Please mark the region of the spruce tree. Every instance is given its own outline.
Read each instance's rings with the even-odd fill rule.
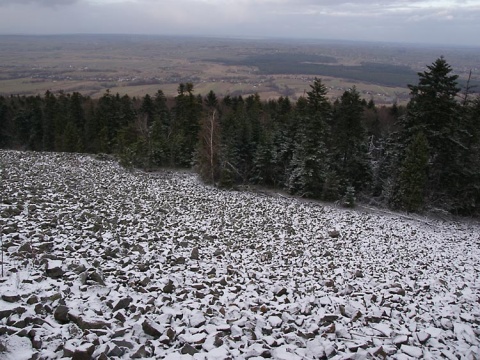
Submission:
[[[460,124],[460,106],[456,99],[459,89],[457,82],[458,76],[451,74],[452,69],[442,56],[432,64],[428,66],[426,71],[418,73],[419,81],[417,85],[409,85],[411,92],[411,99],[407,108],[407,113],[403,119],[403,128],[401,140],[402,144],[409,144],[418,132],[422,131],[429,145],[430,153],[429,165],[428,192],[429,201],[438,206],[454,210],[456,193],[458,194],[461,177],[460,159],[464,145],[460,135],[462,130]]]
[[[172,158],[172,162],[176,165],[187,167],[192,166],[194,158],[194,153],[197,147],[198,138],[200,127],[200,121],[202,110],[201,97],[200,99],[193,94],[194,88],[193,84],[189,83],[183,84],[179,85],[177,92],[178,94],[175,99],[174,113],[174,117],[172,125],[172,133],[170,151]]]
[[[299,100],[297,103],[297,121],[298,130],[296,136],[294,150],[289,171],[288,188],[290,192],[306,197],[321,198],[327,173],[329,170],[329,152],[327,148],[327,144],[329,133],[329,124],[331,120],[331,107],[327,97],[327,89],[320,79],[315,79],[314,83],[310,86],[311,90],[307,92],[307,98],[305,102]]]
[[[49,90],[45,94],[43,102],[43,114],[44,112],[43,121],[43,132],[42,147],[44,151],[55,151],[55,124],[54,122],[56,110],[56,98]]]
[[[365,108],[358,91],[354,88],[344,92],[334,109],[332,139],[331,145],[333,152],[333,166],[338,174],[343,194],[349,186],[353,186],[356,191],[363,189],[370,183],[371,177],[371,172],[369,164],[367,140],[366,134],[363,123]]]
[[[398,196],[401,207],[409,212],[414,212],[422,209],[424,204],[427,181],[428,161],[429,159],[427,139],[422,132],[418,132],[411,143],[407,148],[405,158],[402,164],[399,177],[399,183]]]

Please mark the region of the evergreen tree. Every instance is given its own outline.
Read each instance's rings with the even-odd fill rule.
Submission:
[[[220,153],[221,178],[229,180],[226,185],[230,185],[240,183],[244,184],[250,180],[253,163],[253,157],[251,139],[251,125],[247,114],[245,100],[240,96],[232,98],[231,106],[227,109],[226,113],[221,119],[220,126],[222,130]]]
[[[43,132],[42,147],[44,151],[55,151],[55,123],[56,111],[57,103],[56,98],[49,90],[45,94],[43,102],[43,114],[44,112],[43,121]]]
[[[399,177],[399,185],[398,194],[400,206],[407,211],[412,212],[421,210],[424,205],[426,185],[427,185],[427,175],[429,155],[428,154],[428,145],[427,140],[423,133],[418,132],[411,143],[407,148],[405,158],[402,165]]]
[[[200,121],[202,110],[202,105],[198,98],[193,95],[194,88],[192,83],[182,84],[178,88],[178,94],[175,99],[174,116],[172,127],[171,145],[170,152],[172,156],[172,162],[183,167],[189,167],[193,165],[194,153],[197,147],[198,138],[200,127]]]
[[[160,89],[156,94],[154,100],[154,121],[151,128],[152,146],[151,160],[153,165],[159,166],[174,165],[168,163],[170,157],[168,152],[169,146],[169,136],[171,135],[170,122],[170,112],[167,105],[167,100],[163,92]]]
[[[409,144],[418,132],[423,132],[429,145],[430,150],[428,188],[430,201],[439,206],[453,210],[456,194],[460,191],[459,186],[461,182],[462,170],[459,166],[463,146],[460,134],[460,108],[456,99],[459,89],[457,82],[458,75],[451,75],[452,70],[443,57],[438,59],[431,65],[427,66],[427,70],[418,74],[419,80],[418,85],[409,85],[411,92],[411,99],[407,108],[407,113],[403,119],[402,144]]]
[[[80,152],[83,148],[83,144],[77,127],[71,119],[67,123],[64,129],[63,136],[62,151],[69,152]]]
[[[42,150],[43,136],[43,113],[41,107],[41,98],[38,96],[31,96],[27,97],[18,98],[20,107],[13,119],[14,130],[17,146],[29,150],[33,150],[37,151]]]
[[[98,151],[107,153],[111,153],[115,151],[117,146],[117,132],[124,126],[128,125],[128,121],[123,117],[122,110],[121,99],[118,93],[115,95],[111,94],[108,89],[106,92],[98,101],[95,112],[95,120],[97,124],[95,126],[99,131],[96,137],[98,142]]]
[[[307,92],[307,97],[306,102],[298,100],[296,109],[297,117],[297,124],[298,128],[295,141],[295,147],[289,171],[288,188],[290,192],[303,196],[308,197],[318,198],[322,197],[323,189],[327,173],[330,171],[329,164],[329,153],[327,146],[329,131],[329,124],[331,121],[331,107],[326,95],[327,89],[320,79],[315,79],[314,83],[310,85],[311,90]]]
[[[9,107],[7,103],[7,99],[0,95],[0,148],[6,148],[10,146],[11,140],[10,136],[11,131],[10,126],[11,128],[9,112]]]
[[[371,171],[369,167],[368,150],[367,139],[363,124],[364,105],[357,90],[354,86],[351,90],[345,91],[334,109],[332,139],[331,145],[333,152],[333,166],[338,174],[343,193],[345,192],[348,186],[353,186],[356,191],[360,190],[365,187],[371,181]]]
[[[83,105],[84,107],[84,98],[79,92],[74,92],[69,98],[69,117],[68,121],[72,123],[72,129],[67,131],[71,134],[68,136],[76,137],[76,139],[71,138],[69,141],[74,141],[76,142],[69,145],[71,150],[72,151],[80,152],[84,151],[85,145],[85,140],[84,136],[85,130],[85,115]]]
[[[143,98],[142,104],[140,109],[140,113],[144,116],[146,117],[146,119],[148,126],[151,126],[154,120],[155,112],[155,106],[154,102],[149,94],[146,94]]]
[[[272,171],[274,178],[274,186],[287,187],[288,173],[290,165],[292,160],[295,147],[295,141],[297,130],[294,114],[293,107],[288,97],[285,98],[281,97],[278,100],[278,104],[276,111],[273,115],[273,126],[271,138],[273,149],[272,148],[273,163],[274,167]]]
[[[85,106],[85,121],[84,138],[86,139],[85,144],[85,151],[91,153],[95,153],[99,152],[100,147],[99,138],[100,129],[100,125],[97,120],[96,111],[96,106],[97,100],[87,99]]]
[[[460,149],[457,166],[459,170],[458,185],[455,195],[454,211],[464,215],[480,214],[480,97],[478,97],[472,101],[466,101],[462,106],[462,115],[460,119],[460,129],[458,138],[463,146]]]

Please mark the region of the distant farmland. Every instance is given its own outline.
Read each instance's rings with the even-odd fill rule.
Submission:
[[[178,84],[182,82],[193,82],[196,94],[205,94],[212,89],[218,96],[258,94],[264,99],[288,96],[295,99],[304,94],[315,77],[321,77],[328,88],[330,99],[338,98],[347,89],[355,86],[367,100],[373,99],[377,104],[405,103],[409,98],[408,84],[417,82],[417,73],[443,54],[460,77],[460,83],[465,84],[469,71],[473,70],[472,84],[480,88],[480,79],[477,60],[480,54],[478,49],[446,49],[387,44],[316,41],[256,40],[120,35],[66,35],[62,36],[0,36],[0,95],[30,95],[43,94],[48,90],[52,92],[78,92],[95,98],[103,95],[107,89],[115,93],[137,96],[152,94],[161,89],[169,96],[175,95]]]

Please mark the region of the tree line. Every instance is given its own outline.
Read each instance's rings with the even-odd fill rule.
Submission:
[[[379,107],[362,99],[356,87],[345,91],[340,98],[331,103],[327,96],[327,89],[320,79],[315,79],[306,94],[294,102],[287,97],[264,101],[257,94],[246,97],[226,96],[220,99],[211,90],[206,96],[195,95],[192,83],[180,83],[176,97],[167,98],[160,89],[154,96],[132,97],[107,92],[97,100],[76,92],[54,94],[48,91],[42,96],[18,96],[0,97],[0,147],[27,150],[117,154],[124,165],[153,169],[161,167],[177,167],[194,168],[205,182],[229,189],[240,184],[253,184],[285,190],[294,195],[330,201],[338,201],[353,207],[356,198],[377,202],[392,208],[415,212],[434,208],[464,215],[479,215],[480,205],[480,98],[471,96],[469,86],[462,90],[445,59],[439,58],[418,75],[418,84],[410,85],[411,99],[406,106]]]

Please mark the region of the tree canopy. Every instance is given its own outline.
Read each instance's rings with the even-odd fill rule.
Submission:
[[[471,97],[467,88],[463,93],[450,66],[442,56],[418,74],[418,83],[409,85],[411,98],[407,106],[377,107],[373,100],[363,99],[355,87],[348,89],[334,102],[329,101],[327,88],[317,77],[303,96],[295,100],[285,97],[264,101],[256,94],[245,96],[228,96],[219,99],[212,90],[205,96],[196,93],[192,83],[179,84],[176,97],[167,98],[162,91],[139,98],[113,94],[108,91],[98,100],[75,92],[71,94],[46,92],[43,96],[18,96],[0,97],[0,147],[40,151],[61,151],[117,154],[124,165],[152,169],[160,167],[194,167],[205,182],[224,187],[234,187],[241,184],[253,184],[283,189],[294,195],[331,201],[342,200],[351,205],[354,198],[367,199],[408,211],[439,208],[459,214],[480,214],[480,98]]]

